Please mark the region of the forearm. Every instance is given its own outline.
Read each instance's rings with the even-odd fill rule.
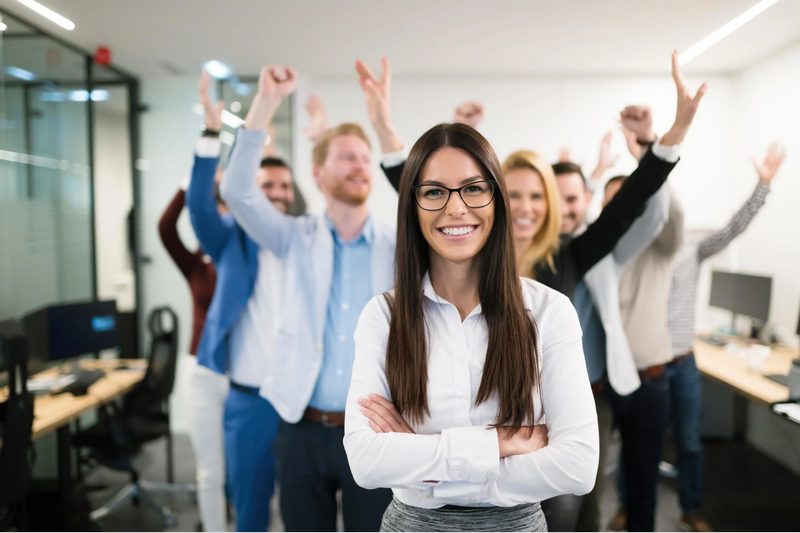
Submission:
[[[613,251],[615,263],[620,266],[624,265],[655,240],[662,230],[669,216],[670,202],[670,190],[668,184],[664,184],[655,195],[648,200],[643,215],[635,220],[629,229],[618,242]]]
[[[190,183],[186,193],[186,206],[188,210],[193,228],[203,250],[215,259],[226,238],[226,230],[216,206],[214,195],[214,178],[218,161],[217,157],[202,157],[196,156],[192,171]]]
[[[765,199],[770,190],[769,186],[770,185],[760,180],[754,191],[742,207],[741,207],[724,228],[707,237],[700,242],[698,246],[698,256],[701,261],[723,250],[729,243],[746,229],[765,202]]]
[[[281,257],[288,242],[290,221],[271,204],[260,190],[256,182],[256,177],[262,154],[262,150],[267,134],[267,130],[249,130],[241,127],[237,132],[236,141],[231,151],[227,167],[220,186],[220,193],[231,213],[245,232],[262,247],[267,247]]]
[[[393,124],[379,123],[373,123],[373,127],[378,138],[382,153],[386,154],[389,153],[402,151],[404,147],[403,143]]]
[[[405,154],[401,151],[387,154],[382,158],[381,167],[389,182],[396,191],[399,191],[400,183],[406,160]]]

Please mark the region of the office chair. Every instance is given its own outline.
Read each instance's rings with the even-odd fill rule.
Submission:
[[[0,323],[0,371],[8,371],[8,397],[0,406],[0,423],[2,443],[0,450],[0,530],[6,531],[12,526],[21,531],[28,531],[27,509],[25,505],[25,498],[31,485],[32,459],[32,442],[31,438],[34,398],[27,390],[28,344],[20,324],[16,321],[11,320]]]
[[[93,466],[97,464],[130,474],[130,482],[103,506],[91,512],[91,520],[98,520],[113,512],[128,499],[132,499],[135,505],[142,503],[160,514],[165,527],[175,526],[176,522],[174,515],[167,506],[159,506],[150,495],[154,493],[188,493],[192,499],[196,498],[196,488],[194,484],[182,485],[173,484],[172,444],[168,406],[168,399],[173,389],[178,353],[178,318],[168,306],[152,310],[148,324],[152,339],[148,360],[148,367],[143,379],[124,399],[121,406],[112,402],[100,410],[97,424],[73,436],[73,445],[91,449],[87,462]],[[142,445],[161,438],[166,438],[167,483],[153,482],[141,479],[132,462]],[[164,326],[164,318],[168,318],[172,328]]]

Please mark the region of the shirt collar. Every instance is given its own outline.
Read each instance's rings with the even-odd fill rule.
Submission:
[[[349,244],[357,244],[362,238],[367,245],[372,246],[374,239],[374,226],[372,220],[371,214],[369,214],[362,229],[361,234],[357,237],[350,241]],[[331,232],[334,239],[335,243],[342,245],[348,243],[343,240],[336,229],[333,223],[325,212],[324,217],[325,223]]]
[[[440,297],[435,291],[431,282],[429,272],[426,272],[423,279],[423,295],[432,301],[441,305],[447,305],[455,307],[452,303]],[[480,302],[470,313],[466,318],[481,314],[482,310]]]

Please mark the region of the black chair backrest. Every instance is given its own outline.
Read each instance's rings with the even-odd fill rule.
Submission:
[[[32,443],[31,438],[34,398],[26,389],[27,378],[28,344],[21,326],[10,321],[0,323],[0,357],[2,361],[0,368],[9,373],[8,399],[0,405],[2,431],[2,447],[0,451],[0,508],[8,507],[12,504],[22,502],[30,487],[32,466],[30,460]]]
[[[150,351],[147,357],[148,361],[148,367],[142,382],[129,396],[129,400],[126,404],[126,412],[130,414],[136,412],[151,411],[165,403],[173,390],[176,371],[178,352],[178,318],[169,306],[153,309],[148,320],[148,327],[152,337]]]

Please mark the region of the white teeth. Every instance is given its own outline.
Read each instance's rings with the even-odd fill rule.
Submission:
[[[468,234],[474,230],[476,226],[468,226],[466,227],[450,227],[442,228],[441,231],[447,235],[456,236]]]
[[[532,219],[522,218],[517,218],[512,221],[516,224],[526,226],[534,224]]]

